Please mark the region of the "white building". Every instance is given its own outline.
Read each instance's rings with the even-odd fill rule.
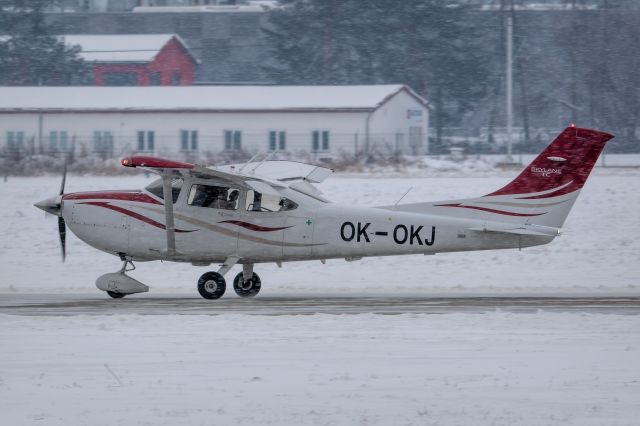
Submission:
[[[428,152],[429,112],[427,102],[408,87],[401,85],[370,85],[366,86],[206,86],[148,87],[0,87],[0,134],[3,152],[20,151],[31,153],[43,153],[70,150],[114,156],[138,153],[166,156],[189,154],[196,156],[211,152],[243,150],[249,152],[283,151],[296,155],[307,152],[319,157],[333,157],[342,152],[350,153],[375,150],[382,153],[424,154]]]

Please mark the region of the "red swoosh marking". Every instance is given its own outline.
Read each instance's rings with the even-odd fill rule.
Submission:
[[[435,206],[451,207],[455,207],[471,209],[489,212],[492,213],[510,216],[517,216],[521,217],[545,215],[547,213],[530,214],[522,213],[518,213],[500,210],[493,209],[476,206],[472,206],[464,205],[457,203],[453,204],[445,204],[437,205]]]
[[[140,191],[119,192],[113,191],[94,191],[92,192],[87,192],[73,193],[64,195],[63,200],[74,200],[97,199],[118,200],[139,202],[159,205],[163,204]]]
[[[292,226],[278,227],[265,227],[246,222],[234,220],[226,220],[218,223],[229,223],[251,230],[259,232],[269,232],[281,230],[293,227]]]
[[[520,199],[542,199],[551,198],[563,195],[570,194],[576,191],[577,189],[572,187],[574,186],[572,185],[570,186],[551,193],[536,196],[522,197],[517,198]]]
[[[85,202],[78,204],[83,204],[97,206],[113,210],[134,218],[141,221],[153,226],[161,229],[166,230],[166,226],[152,219],[137,213],[105,202]],[[180,233],[184,233],[193,232],[197,230],[185,230],[175,229],[175,232]]]

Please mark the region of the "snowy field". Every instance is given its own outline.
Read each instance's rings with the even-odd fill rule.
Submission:
[[[495,312],[486,314],[254,316],[250,315],[196,316],[107,316],[29,317],[0,315],[0,403],[3,425],[261,425],[547,425],[608,426],[637,425],[640,414],[640,316],[539,312],[531,315]]]
[[[262,277],[262,293],[275,296],[298,295],[374,295],[397,294],[409,295],[528,294],[640,294],[640,169],[596,169],[577,201],[565,224],[564,234],[549,245],[517,250],[441,254],[433,256],[412,256],[365,259],[349,263],[342,260],[329,260],[325,266],[319,262],[285,263],[280,270],[275,264],[257,265],[256,272]],[[0,181],[0,265],[0,293],[22,293],[95,292],[94,281],[101,274],[118,270],[120,263],[117,258],[91,249],[68,232],[66,264],[61,264],[56,219],[31,206],[35,202],[56,194],[59,188],[59,177],[11,178],[5,183]],[[459,178],[456,173],[442,172],[429,177],[383,178],[372,176],[338,176],[329,178],[321,187],[326,196],[334,201],[365,205],[392,205],[407,189],[413,188],[402,202],[441,200],[485,194],[506,184],[517,172],[481,171]],[[139,264],[132,276],[151,286],[151,293],[196,294],[195,283],[201,274],[218,266],[206,267],[154,262]],[[134,177],[94,177],[68,176],[67,192],[98,189],[141,188],[152,180],[141,175]],[[228,275],[232,277],[240,270],[237,266]],[[232,291],[224,297],[235,297]]]
[[[333,425],[605,425],[610,426],[637,425],[640,413],[640,316],[622,310],[616,313],[554,312],[514,313],[497,310],[483,313],[315,315],[163,315],[112,314],[108,315],[32,316],[0,314],[0,407],[3,425]],[[549,245],[522,250],[363,259],[359,262],[332,261],[256,266],[263,281],[262,295],[285,297],[358,296],[380,297],[449,295],[456,296],[555,295],[640,296],[640,169],[597,169],[567,220],[564,235]],[[99,297],[93,283],[97,276],[120,267],[117,258],[90,249],[69,233],[67,263],[61,265],[55,218],[46,219],[31,203],[56,194],[60,178],[11,178],[0,186],[0,299],[7,300],[22,294],[54,293],[62,297]],[[411,202],[474,196],[489,192],[505,184],[517,173],[477,170],[463,177],[445,171],[426,177],[336,176],[321,186],[326,195],[337,202],[377,205],[394,203],[409,187],[413,188],[404,201]],[[152,296],[187,297],[209,305],[196,294],[195,281],[207,269],[167,263],[139,263],[133,276],[152,286]],[[145,177],[121,178],[68,176],[67,191],[142,187],[151,180]],[[144,294],[127,297],[128,304],[151,296]],[[104,304],[118,303],[104,295]]]

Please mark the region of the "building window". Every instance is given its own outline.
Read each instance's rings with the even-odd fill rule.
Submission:
[[[312,133],[312,152],[325,151],[329,151],[330,145],[329,146],[330,139],[329,130],[314,130]]]
[[[139,85],[138,73],[132,72],[105,72],[104,75],[104,84],[107,86],[135,86]]]
[[[242,135],[240,130],[224,130],[224,150],[241,150],[241,143]]]
[[[153,152],[155,148],[155,131],[137,131],[137,150],[142,151]]]
[[[269,151],[286,151],[286,131],[269,131]]]
[[[50,131],[49,136],[49,144],[50,150],[55,151],[64,151],[68,150],[68,135],[67,131]]]
[[[24,131],[7,131],[6,137],[6,141],[8,150],[13,151],[18,151],[24,148]]]
[[[181,151],[198,151],[198,130],[180,130],[181,146]]]
[[[94,141],[94,151],[100,153],[112,153],[113,149],[113,136],[112,132],[108,131],[94,131],[93,139]]]
[[[152,72],[149,77],[149,84],[153,86],[157,86],[161,85],[161,73],[159,72]]]
[[[171,79],[171,85],[176,86],[181,85],[181,73],[176,71],[175,70],[172,74]]]

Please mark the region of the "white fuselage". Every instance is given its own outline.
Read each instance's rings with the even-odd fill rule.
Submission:
[[[525,247],[547,243],[554,238],[550,236],[516,235],[487,232],[468,232],[469,229],[485,226],[485,222],[477,219],[401,211],[385,207],[358,207],[329,203],[289,188],[281,189],[282,195],[295,202],[298,208],[285,211],[252,211],[244,208],[248,188],[240,188],[240,197],[237,209],[233,210],[194,206],[187,203],[188,190],[182,190],[173,206],[175,225],[175,252],[167,250],[167,233],[165,229],[165,211],[163,199],[145,191],[112,191],[66,194],[63,198],[62,214],[69,228],[82,240],[96,248],[109,253],[125,255],[135,260],[166,260],[204,264],[224,261],[231,256],[239,258],[239,263],[254,263],[337,258],[356,259],[361,257],[412,254],[432,254],[444,252]],[[200,183],[196,178],[185,181],[184,188]]]

